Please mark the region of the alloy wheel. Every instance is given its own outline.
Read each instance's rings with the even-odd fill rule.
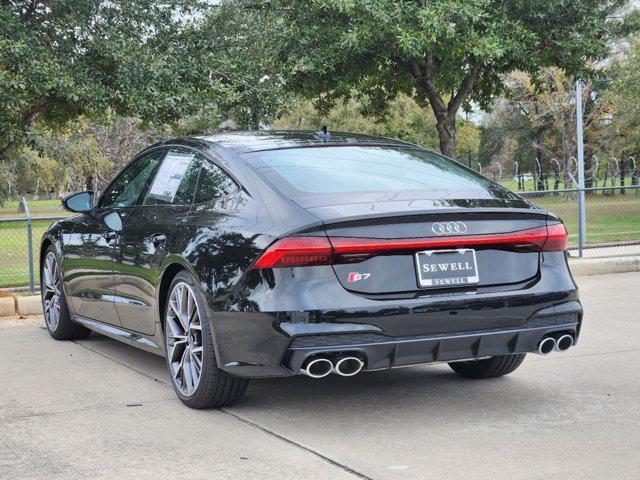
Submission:
[[[49,252],[46,257],[43,272],[44,282],[43,305],[45,321],[50,331],[55,332],[58,327],[60,320],[61,294],[61,279],[54,252]]]
[[[193,289],[186,282],[179,282],[174,287],[170,294],[166,318],[166,330],[167,357],[174,383],[183,395],[188,396],[193,395],[199,384],[202,371],[203,357],[202,327],[200,314]]]

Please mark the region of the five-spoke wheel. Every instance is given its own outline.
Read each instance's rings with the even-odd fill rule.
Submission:
[[[72,321],[70,312],[65,297],[63,285],[63,278],[54,247],[50,246],[46,249],[41,267],[41,295],[45,321],[46,326],[51,336],[58,340],[72,340],[85,338],[90,335],[91,331],[83,326]]]
[[[169,298],[166,320],[167,329],[166,336],[168,361],[170,368],[170,372],[176,385],[184,396],[191,396],[198,387],[202,373],[203,357],[202,327],[200,314],[193,290],[185,281],[175,284]]]
[[[181,270],[173,279],[169,288],[164,310],[164,328],[166,361],[169,374],[174,390],[182,402],[192,408],[205,408],[227,406],[236,402],[243,396],[249,380],[231,375],[218,367],[216,360],[215,349],[211,331],[211,318],[203,300],[204,296],[201,288],[189,273]]]
[[[46,256],[43,268],[43,308],[45,321],[49,330],[55,332],[58,327],[60,319],[61,297],[61,275],[60,277],[55,254],[50,250]]]

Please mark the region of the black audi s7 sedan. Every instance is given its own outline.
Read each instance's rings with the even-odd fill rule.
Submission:
[[[40,252],[42,299],[47,328],[55,340],[81,339],[95,331],[165,357],[174,392],[186,405],[195,408],[228,406],[242,398],[250,378],[304,375],[315,378],[446,361],[457,374],[470,378],[498,377],[514,371],[529,353],[547,354],[574,346],[580,332],[582,309],[566,257],[568,235],[562,222],[553,215],[453,160],[407,142],[351,134],[271,131],[227,133],[174,139],[155,144],[138,154],[97,197],[88,191],[66,197],[64,207],[78,214],[53,224],[43,237]]]

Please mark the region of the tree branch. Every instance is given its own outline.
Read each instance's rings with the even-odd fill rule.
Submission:
[[[414,59],[410,61],[410,66],[414,76],[422,88],[428,99],[434,111],[436,118],[440,119],[445,117],[447,112],[447,107],[441,97],[431,79],[431,72],[429,68],[433,63],[431,55],[427,55],[427,68],[423,69],[419,62]]]
[[[35,103],[25,110],[22,116],[20,124],[22,128],[20,130],[25,130],[33,121],[52,101],[52,97],[42,97]],[[17,139],[0,147],[0,158],[5,158],[6,154],[19,144]]]
[[[470,72],[463,81],[461,86],[457,93],[453,95],[447,106],[448,114],[456,116],[455,115],[462,104],[468,97],[472,89],[478,74],[482,66],[482,61],[476,61],[473,65]]]

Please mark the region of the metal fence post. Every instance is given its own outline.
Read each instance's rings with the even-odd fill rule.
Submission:
[[[22,202],[24,207],[27,225],[27,236],[28,258],[29,282],[30,292],[33,293],[35,292],[35,284],[34,267],[33,250],[32,227],[32,221],[27,202],[26,198],[23,195]]]
[[[583,257],[583,248],[586,241],[586,213],[585,196],[584,161],[583,129],[582,89],[581,82],[578,80],[576,84],[576,108],[577,126],[578,180],[578,227],[579,257]]]

